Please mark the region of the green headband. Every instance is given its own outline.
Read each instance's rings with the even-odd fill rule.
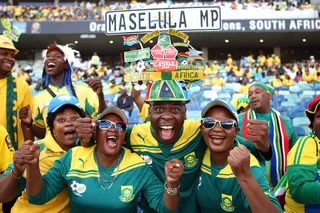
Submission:
[[[274,94],[274,88],[271,86],[267,84],[259,82],[256,82],[252,83],[249,87],[249,89],[255,86],[260,87],[268,92],[272,94]]]

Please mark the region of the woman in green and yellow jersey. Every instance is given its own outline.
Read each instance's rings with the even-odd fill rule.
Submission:
[[[237,114],[226,102],[219,100],[214,100],[207,105],[202,112],[201,129],[202,135],[208,147],[205,154],[202,162],[201,169],[197,191],[197,199],[202,213],[209,213],[213,212],[218,213],[230,212],[239,213],[276,213],[283,212],[279,203],[268,184],[265,174],[265,170],[260,165],[258,161],[236,138],[238,131],[239,133]]]
[[[109,107],[100,114],[97,118],[97,124],[95,137],[96,145],[89,147],[77,147],[72,149],[59,160],[55,162],[54,167],[42,176],[40,172],[38,162],[39,150],[39,146],[35,144],[29,147],[31,149],[24,153],[28,166],[27,192],[29,196],[29,202],[34,204],[41,205],[50,200],[67,187],[69,192],[69,196],[71,203],[71,212],[137,212],[136,202],[140,192],[142,193],[152,208],[158,212],[173,212],[178,208],[179,200],[179,180],[184,170],[184,165],[179,159],[173,159],[167,162],[164,168],[167,182],[163,185],[147,164],[141,157],[122,146],[124,142],[127,125],[127,119],[124,113],[118,107]],[[34,159],[27,159],[31,154]]]
[[[47,120],[50,131],[44,139],[36,142],[39,147],[39,167],[41,174],[45,174],[53,165],[55,161],[63,156],[68,150],[76,145],[75,122],[78,118],[86,116],[84,112],[80,107],[80,104],[75,97],[67,95],[61,95],[53,98],[48,107],[48,115]],[[11,210],[12,213],[66,213],[70,212],[70,203],[68,197],[68,190],[65,189],[51,199],[45,204],[40,206],[29,204],[27,194],[25,190],[26,186],[26,181],[27,175],[25,171],[26,165],[23,159],[22,153],[30,147],[31,141],[27,141],[14,153],[13,163],[11,163],[4,174],[0,179],[0,202],[7,202],[13,199],[21,193],[23,194],[19,197]]]

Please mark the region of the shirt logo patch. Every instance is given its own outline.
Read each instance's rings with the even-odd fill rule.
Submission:
[[[141,154],[140,157],[149,165],[153,164],[151,163],[153,162],[151,157],[150,156]]]
[[[222,195],[222,200],[221,205],[220,203],[222,209],[225,211],[229,212],[233,212],[235,208],[235,207],[232,206],[232,196],[230,195],[222,194],[221,197]]]
[[[86,190],[86,185],[78,183],[79,182],[73,181],[72,182],[70,186],[72,190],[73,193],[77,196],[82,197],[82,195]]]
[[[11,149],[13,146],[12,142],[9,135],[7,135],[5,139],[8,149]]]
[[[121,186],[121,194],[119,198],[120,198],[120,201],[125,202],[127,203],[132,201],[134,199],[135,195],[133,193],[133,186],[131,185],[127,186]]]
[[[186,167],[193,167],[198,163],[198,159],[196,157],[195,152],[192,152],[184,156],[185,166]]]

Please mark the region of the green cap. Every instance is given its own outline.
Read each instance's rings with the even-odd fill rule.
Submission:
[[[147,103],[152,102],[161,102],[166,101],[170,102],[173,101],[180,102],[184,102],[188,103],[190,101],[187,89],[186,90],[186,86],[182,81],[170,80],[156,80],[158,81],[154,81],[148,89],[145,100]]]
[[[267,84],[260,82],[256,82],[252,83],[249,87],[249,89],[256,86],[256,87],[260,87],[268,92],[272,94],[274,94],[274,88],[271,86]]]

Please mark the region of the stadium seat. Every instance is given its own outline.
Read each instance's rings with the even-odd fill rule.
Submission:
[[[218,97],[217,93],[211,90],[207,90],[203,91],[203,94],[206,99],[214,100],[214,99],[218,98]]]
[[[283,96],[290,95],[291,94],[289,90],[279,90],[278,95],[285,95]]]
[[[296,106],[295,105],[294,101],[293,103],[292,101],[293,100],[289,101],[286,101],[281,103],[281,107],[282,106],[289,108]]]
[[[306,117],[295,117],[294,119],[293,117],[292,123],[293,121],[293,125],[294,127],[299,126],[305,126],[309,125],[310,122],[308,118]]]
[[[230,93],[219,93],[218,96],[220,99],[231,99],[231,97]]]
[[[212,91],[217,92],[221,91],[222,89],[222,87],[218,86],[212,86],[211,90],[212,88]]]
[[[294,127],[297,135],[299,137],[305,136],[306,135],[303,127],[299,126],[295,126],[297,127]]]
[[[291,93],[295,93],[299,94],[301,92],[301,88],[298,86],[291,86],[290,88],[289,86],[289,90]]]
[[[201,111],[199,110],[189,110],[191,111],[187,111],[187,119],[190,120],[197,120],[201,119]]]
[[[143,123],[143,122],[140,117],[141,116],[136,116],[134,117],[132,116],[128,118],[128,123],[129,125]]]

